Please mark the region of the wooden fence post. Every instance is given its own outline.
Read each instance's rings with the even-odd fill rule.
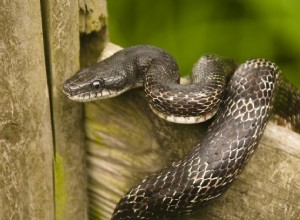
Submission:
[[[42,23],[40,5],[40,0],[27,1],[17,0],[15,1],[0,1],[0,72],[1,76],[0,85],[0,202],[0,219],[4,220],[11,219],[54,219],[54,204],[53,167],[53,143],[50,112],[50,104],[48,92],[43,40]]]
[[[47,55],[47,69],[50,80],[51,87],[50,88],[52,100],[52,116],[54,136],[55,156],[55,193],[56,215],[56,220],[83,220],[88,219],[87,208],[87,187],[86,182],[87,178],[85,166],[86,162],[83,121],[83,105],[71,101],[62,93],[62,85],[65,80],[76,72],[80,67],[79,63],[80,57],[80,37],[79,28],[80,22],[79,18],[80,4],[83,1],[67,0],[60,1],[43,1],[42,6],[44,26],[45,46],[45,52]]]

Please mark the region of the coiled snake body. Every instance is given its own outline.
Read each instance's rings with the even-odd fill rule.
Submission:
[[[142,182],[133,187],[126,195],[122,197],[115,210],[112,219],[172,219],[183,214],[187,214],[196,210],[203,205],[225,192],[233,181],[241,171],[253,153],[261,137],[274,105],[275,113],[285,118],[297,132],[300,128],[300,92],[281,78],[279,68],[269,61],[262,59],[249,60],[237,68],[234,61],[211,55],[203,56],[193,69],[193,84],[186,86],[179,85],[179,77],[177,64],[171,56],[161,49],[150,46],[135,46],[120,51],[108,58],[90,67],[84,68],[65,82],[63,90],[71,99],[78,101],[87,101],[116,96],[129,89],[143,84],[145,92],[152,110],[159,116],[169,121],[181,123],[197,123],[208,119],[215,115],[213,121],[206,134],[194,148],[182,159],[163,171],[145,178]],[[288,104],[290,110],[282,110],[282,104]],[[275,96],[278,101],[274,102]]]

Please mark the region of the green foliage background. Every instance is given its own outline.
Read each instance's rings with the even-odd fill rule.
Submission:
[[[300,88],[300,1],[296,0],[226,0],[122,0],[108,0],[110,40],[124,47],[140,44],[150,44],[164,48],[174,56],[179,64],[182,75],[190,73],[193,65],[202,54],[211,53],[233,58],[240,63],[250,58],[261,57],[269,59],[277,63],[289,80]]]

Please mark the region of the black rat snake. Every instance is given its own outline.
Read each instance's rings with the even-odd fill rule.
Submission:
[[[108,58],[92,66],[82,69],[64,83],[63,91],[71,99],[77,101],[89,101],[116,96],[132,88],[143,85],[151,108],[157,115],[169,121],[180,123],[197,123],[215,117],[206,134],[194,148],[182,159],[163,171],[145,178],[142,182],[133,187],[126,195],[122,197],[115,210],[112,219],[172,219],[183,214],[187,214],[196,210],[201,206],[217,197],[227,190],[231,183],[241,171],[256,148],[273,109],[276,114],[286,119],[296,131],[300,131],[300,92],[284,80],[277,66],[273,63],[264,59],[254,59],[246,62],[238,67],[233,60],[221,58],[213,55],[203,56],[194,67],[191,85],[185,86],[178,84],[180,79],[176,62],[169,54],[159,48],[151,46],[135,46],[120,51]],[[285,110],[282,106],[289,106]]]

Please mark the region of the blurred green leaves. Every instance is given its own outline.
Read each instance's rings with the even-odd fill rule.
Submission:
[[[250,58],[261,57],[275,61],[290,80],[300,88],[300,12],[300,1],[294,0],[243,0],[212,0],[208,1],[198,0],[108,0],[109,20],[110,40],[124,47],[140,44],[149,44],[161,47],[170,52],[178,60],[182,75],[190,73],[193,65],[202,54],[211,53],[233,58],[240,62]]]

